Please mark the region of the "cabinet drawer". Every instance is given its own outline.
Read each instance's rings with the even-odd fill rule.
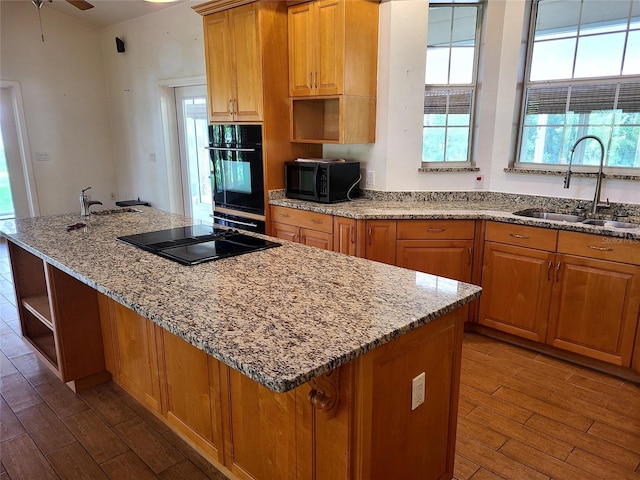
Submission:
[[[311,229],[328,233],[333,233],[333,217],[330,215],[277,206],[271,206],[271,213],[272,221]]]
[[[563,231],[559,233],[558,244],[558,252],[568,254],[612,261],[637,265],[640,265],[640,240],[627,239],[622,238]]]
[[[475,222],[472,220],[400,220],[397,226],[397,237],[400,240],[413,239],[474,239],[474,234]]]
[[[493,222],[488,222],[486,228],[485,239],[489,241],[497,242],[549,251],[555,251],[558,232],[554,230],[528,226]]]

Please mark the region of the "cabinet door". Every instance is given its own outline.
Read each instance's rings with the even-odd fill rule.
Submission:
[[[334,219],[334,238],[333,243],[334,247],[334,251],[345,254],[355,256],[357,255],[357,224],[356,220],[343,217],[336,217]]]
[[[155,412],[160,412],[160,394],[154,325],[147,319],[118,303],[113,301],[115,316],[115,330],[116,380],[131,394],[139,401]]]
[[[262,87],[262,70],[259,25],[259,15],[260,1],[228,10],[232,45],[232,84],[234,92],[232,96],[232,107],[234,114],[234,121],[262,121],[263,92]]]
[[[271,222],[271,236],[282,239],[294,242],[299,242],[299,227],[297,227],[277,222]]]
[[[315,247],[327,250],[333,250],[333,235],[330,233],[322,232],[310,229],[300,228],[300,242],[306,245]]]
[[[398,240],[397,247],[396,261],[398,266],[470,283],[472,263],[473,241],[469,240]]]
[[[344,67],[344,49],[345,35],[344,0],[319,0],[314,2],[315,14],[315,50],[314,54],[315,60],[314,83],[316,95],[334,95],[343,93]]]
[[[630,367],[640,306],[640,267],[619,263],[558,254],[558,261],[561,266],[557,276],[553,291],[553,299],[548,336],[548,343],[559,348],[625,367]]]
[[[205,353],[176,336],[158,327],[159,331],[162,370],[165,376],[161,379],[163,384],[163,413],[169,423],[187,437],[216,461],[223,463],[220,384],[219,377],[219,362]]]
[[[205,50],[208,98],[209,121],[232,121],[233,117],[231,109],[232,89],[232,70],[230,36],[230,31],[227,13],[223,11],[213,14],[204,17]]]
[[[289,59],[289,92],[290,96],[309,96],[313,95],[313,74],[314,70],[313,63],[313,37],[312,2],[293,6],[288,9],[288,37]]]
[[[480,300],[480,313],[478,323],[538,342],[545,342],[552,283],[554,254],[544,251],[490,242],[485,242],[482,282],[483,293]]]
[[[365,252],[365,258],[393,265],[395,264],[396,242],[396,221],[392,220],[366,220],[366,227]]]
[[[233,369],[224,367],[225,375],[222,382],[224,397],[228,399],[228,414],[225,419],[226,424],[224,429],[225,443],[229,445],[225,450],[225,466],[240,479],[265,479],[294,480],[296,476],[296,417],[295,390],[284,393],[274,393]]]

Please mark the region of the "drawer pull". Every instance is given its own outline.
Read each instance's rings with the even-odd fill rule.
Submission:
[[[309,223],[316,224],[321,224],[324,222],[313,219],[310,219],[309,222]]]
[[[278,216],[280,217],[287,218],[291,216],[288,214],[283,213],[279,213]]]
[[[520,239],[526,239],[530,238],[529,236],[525,235],[518,234],[512,233],[509,234],[509,235],[515,238]]]
[[[430,232],[434,233],[439,232],[443,232],[447,229],[443,228],[427,228],[427,232]]]
[[[614,249],[609,247],[600,247],[593,245],[588,245],[588,248],[593,249],[599,251],[609,252],[614,251]]]

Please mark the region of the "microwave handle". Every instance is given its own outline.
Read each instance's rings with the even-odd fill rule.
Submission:
[[[217,220],[221,220],[236,224],[247,226],[255,228],[258,226],[256,223],[251,223],[235,220],[230,219],[225,217],[215,216],[217,215],[211,215],[213,219]]]
[[[319,194],[320,187],[319,184],[320,178],[319,173],[320,165],[318,162],[314,167],[314,176],[315,180],[314,193],[314,198],[317,203],[320,199]]]

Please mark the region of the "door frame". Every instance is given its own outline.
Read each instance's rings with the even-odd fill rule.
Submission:
[[[0,88],[7,88],[11,99],[10,111],[12,112],[16,128],[18,140],[18,146],[20,154],[20,162],[24,178],[26,194],[29,209],[29,213],[31,217],[39,216],[39,206],[35,179],[33,171],[32,158],[29,145],[20,83],[16,81],[0,80]]]

